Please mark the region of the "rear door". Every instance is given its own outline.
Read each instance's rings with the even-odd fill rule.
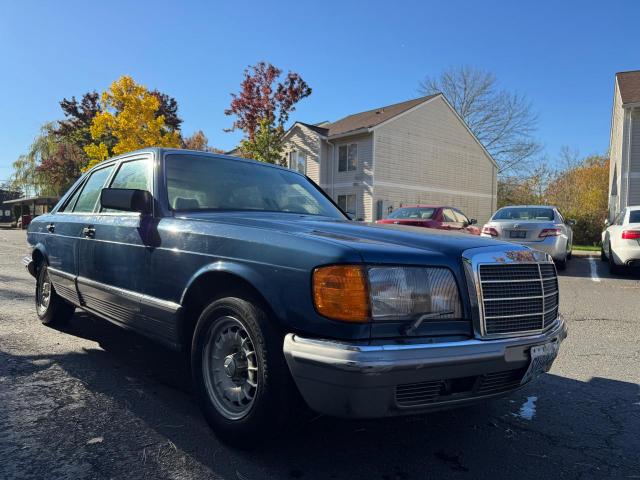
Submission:
[[[44,231],[43,240],[47,254],[49,274],[56,291],[59,295],[77,305],[80,304],[76,286],[77,266],[77,242],[83,227],[83,221],[78,214],[74,214],[73,210],[79,196],[83,189],[87,179],[86,178],[74,186],[74,190],[64,204],[53,213],[48,215],[49,219]]]
[[[121,324],[145,330],[140,313],[141,284],[145,270],[146,250],[145,241],[146,237],[139,213],[118,211],[110,211],[101,207],[99,200],[102,184],[95,194],[95,209],[86,220],[78,251],[79,264],[78,273],[78,288],[85,307]],[[143,154],[122,160],[117,164],[115,173],[103,187],[107,188],[131,188],[152,191],[151,159],[150,154]]]

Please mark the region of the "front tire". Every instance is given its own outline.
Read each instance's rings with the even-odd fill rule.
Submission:
[[[74,312],[75,307],[58,295],[50,280],[47,263],[42,263],[38,272],[36,284],[35,300],[36,306],[36,312],[40,320],[43,324],[53,326],[67,324]]]
[[[221,439],[239,448],[250,449],[259,445],[268,438],[280,433],[293,406],[295,389],[282,352],[282,336],[263,309],[256,302],[234,297],[226,297],[214,301],[204,309],[197,323],[192,342],[191,358],[193,379],[196,395],[207,421]]]

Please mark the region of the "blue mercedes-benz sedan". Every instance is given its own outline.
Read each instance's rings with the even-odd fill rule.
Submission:
[[[68,321],[76,307],[190,354],[194,388],[207,420],[222,439],[249,448],[293,420],[292,407],[300,397],[316,412],[342,417],[378,417],[460,406],[510,393],[549,369],[567,332],[558,310],[559,294],[555,267],[550,256],[519,245],[461,234],[395,225],[354,223],[314,182],[292,170],[249,160],[194,151],[151,148],[104,161],[82,176],[50,213],[35,218],[27,230],[31,252],[24,262],[36,281],[36,311],[42,323],[54,325]]]

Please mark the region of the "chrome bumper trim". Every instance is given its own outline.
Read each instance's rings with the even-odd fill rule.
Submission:
[[[30,274],[35,277],[36,275],[35,268],[35,264],[31,256],[25,256],[22,258],[22,262],[25,267]]]
[[[332,340],[305,338],[291,333],[286,335],[283,348],[286,357],[308,362],[330,365],[334,368],[349,371],[359,371],[367,374],[387,371],[391,368],[403,367],[400,356],[422,358],[421,366],[450,362],[455,363],[462,363],[470,361],[479,361],[502,354],[506,348],[525,345],[529,346],[544,343],[556,337],[562,340],[567,337],[567,328],[563,318],[559,316],[549,330],[539,334],[486,340],[474,339],[450,342],[409,344],[395,343],[376,345],[350,343]],[[423,355],[429,352],[438,352],[437,356],[429,355],[430,359]],[[453,354],[446,354],[447,350]]]

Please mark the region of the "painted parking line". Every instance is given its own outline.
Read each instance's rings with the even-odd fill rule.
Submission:
[[[594,282],[600,282],[601,280],[597,272],[597,266],[595,258],[590,256],[588,258],[590,269],[591,280]]]

